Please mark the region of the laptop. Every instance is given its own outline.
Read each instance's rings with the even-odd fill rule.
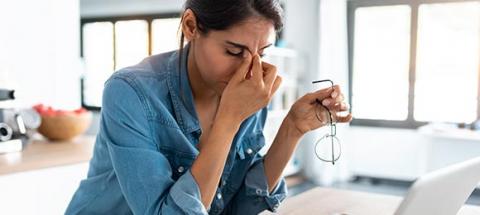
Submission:
[[[480,181],[480,157],[449,166],[436,171],[431,172],[421,177],[414,183],[397,209],[394,215],[455,215],[460,209],[474,190]]]

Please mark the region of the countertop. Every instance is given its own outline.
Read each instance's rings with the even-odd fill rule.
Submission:
[[[93,148],[95,140],[95,136],[80,136],[70,141],[53,142],[45,139],[38,139],[33,140],[27,145],[23,151],[19,152],[4,154],[0,154],[0,176],[3,175],[47,168],[59,166],[75,164],[87,162],[91,159],[93,152]]]

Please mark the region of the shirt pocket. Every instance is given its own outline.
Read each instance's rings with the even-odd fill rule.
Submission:
[[[237,150],[237,154],[240,160],[243,160],[247,158],[253,158],[265,145],[265,139],[264,135],[262,131],[257,131],[250,135],[245,137],[244,139],[239,146]]]
[[[225,191],[229,194],[236,193],[242,184],[244,179],[250,168],[252,164],[252,160],[265,145],[265,139],[264,135],[262,131],[259,131],[245,137],[240,144],[237,150],[237,160],[234,165],[226,181]]]
[[[175,182],[176,181],[186,172],[190,169],[192,165],[196,158],[196,155],[192,154],[185,153],[183,152],[170,151],[168,152],[161,152],[166,156],[169,161],[171,168],[172,174],[172,178]]]

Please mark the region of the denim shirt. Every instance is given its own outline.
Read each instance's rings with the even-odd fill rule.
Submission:
[[[248,214],[257,214],[265,210],[275,211],[279,204],[286,196],[286,186],[283,177],[270,194],[264,170],[263,158],[258,152],[265,144],[263,130],[267,113],[266,107],[243,121],[235,136],[213,201],[209,209],[202,206],[200,188],[189,170],[199,153],[197,146],[202,131],[196,113],[187,71],[187,58],[189,45],[180,59],[178,51],[148,57],[137,65],[115,72],[106,82],[103,94],[100,127],[89,168],[87,179],[82,180],[67,209],[65,214]]]

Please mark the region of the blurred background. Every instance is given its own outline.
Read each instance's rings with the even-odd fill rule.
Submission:
[[[272,142],[279,125],[289,108],[298,97],[322,87],[311,84],[313,80],[330,79],[341,86],[349,101],[355,119],[348,125],[339,125],[337,131],[343,153],[335,165],[320,161],[315,154],[315,142],[329,130],[320,129],[305,136],[284,173],[287,178],[291,197],[316,186],[324,186],[403,196],[413,181],[425,173],[480,155],[480,0],[284,0],[285,26],[278,36],[275,47],[268,50],[265,60],[276,65],[285,81],[269,106],[270,112],[265,130],[266,142]],[[104,81],[116,70],[137,63],[147,56],[177,49],[179,18],[183,4],[183,0],[15,0],[0,1],[0,89],[15,90],[15,99],[0,100],[0,136],[0,171],[0,214],[62,214],[81,180],[86,177],[94,140],[98,127]],[[480,195],[475,190],[468,203],[480,205]]]

